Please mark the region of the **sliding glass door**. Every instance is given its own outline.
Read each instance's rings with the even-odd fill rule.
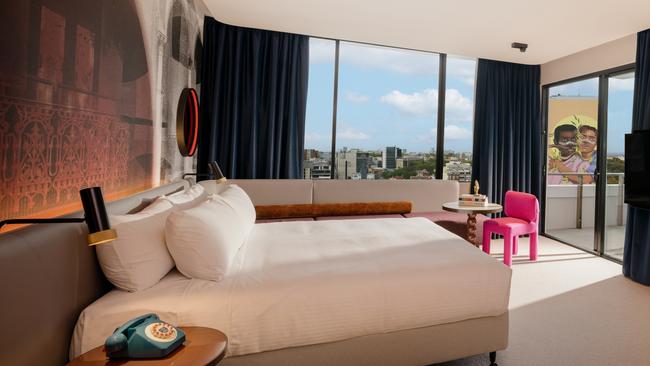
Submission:
[[[620,260],[622,259],[626,216],[626,206],[623,201],[624,193],[624,135],[631,131],[634,74],[633,67],[608,71],[578,80],[544,86],[545,110],[547,137],[546,181],[544,202],[544,234],[582,249]]]
[[[634,80],[634,72],[623,72],[625,73],[608,76],[607,121],[606,159],[605,171],[607,188],[604,203],[605,217],[604,222],[604,254],[622,261],[627,207],[624,203],[624,186],[625,182],[624,171],[624,135],[631,132]]]
[[[554,86],[548,89],[547,126],[548,133],[547,144],[547,167],[545,225],[546,233],[560,240],[590,251],[595,249],[594,244],[596,201],[596,164],[598,157],[597,145],[598,137],[598,103],[599,97],[598,78],[590,78],[585,80]]]

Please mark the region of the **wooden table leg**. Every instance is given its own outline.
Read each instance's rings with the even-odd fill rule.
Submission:
[[[467,224],[467,230],[468,240],[474,245],[478,247],[479,243],[477,242],[476,231],[477,230],[476,225],[477,220],[476,219],[476,213],[468,213]]]

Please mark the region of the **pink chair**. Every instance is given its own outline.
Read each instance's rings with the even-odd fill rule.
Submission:
[[[490,254],[490,246],[491,234],[496,233],[504,236],[504,263],[508,266],[512,266],[512,254],[517,254],[518,250],[518,236],[530,234],[530,260],[537,260],[538,232],[539,204],[537,199],[534,195],[526,193],[513,191],[507,191],[505,197],[505,214],[509,217],[490,219],[485,221],[483,227],[483,239],[482,243],[484,252]]]

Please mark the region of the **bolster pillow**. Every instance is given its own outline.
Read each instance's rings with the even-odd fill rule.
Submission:
[[[371,215],[396,214],[403,214],[410,213],[412,208],[412,203],[409,201],[393,201],[389,202],[364,202],[342,203],[306,204],[276,205],[271,205],[255,206],[257,219],[279,219],[309,217],[340,216]]]

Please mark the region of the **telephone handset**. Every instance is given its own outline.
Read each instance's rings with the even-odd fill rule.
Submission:
[[[164,357],[180,346],[185,340],[185,335],[182,330],[160,320],[156,314],[146,314],[133,319],[116,329],[113,334],[106,339],[105,348],[108,357],[113,358],[157,358]]]

